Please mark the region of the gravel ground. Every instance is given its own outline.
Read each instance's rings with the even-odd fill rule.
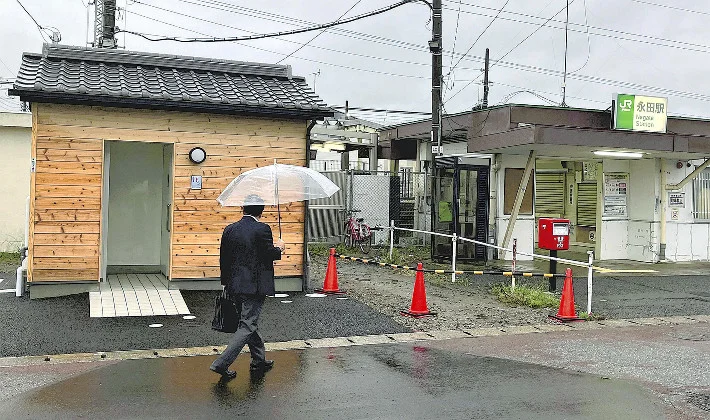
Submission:
[[[390,316],[397,322],[416,331],[421,331],[536,324],[544,323],[552,311],[548,309],[536,309],[508,306],[501,303],[488,291],[492,285],[506,280],[500,277],[486,276],[464,277],[452,284],[449,276],[425,273],[428,310],[438,313],[433,317],[417,319],[399,315],[399,311],[408,309],[411,303],[415,272],[399,270],[343,260],[337,260],[339,288],[344,290],[350,296],[364,303],[380,313]],[[310,270],[312,287],[321,287],[325,276],[326,264],[323,258],[313,258]]]
[[[457,277],[457,283],[451,283],[450,275],[425,273],[428,309],[438,314],[434,317],[415,319],[399,315],[399,311],[408,308],[411,303],[415,272],[395,269],[346,260],[337,259],[339,287],[353,297],[379,312],[391,317],[397,323],[417,331],[537,324],[548,322],[548,315],[557,313],[557,307],[548,309],[534,309],[526,307],[512,307],[498,301],[490,292],[492,285],[500,283],[510,284],[510,277],[479,275],[463,275]],[[592,308],[595,315],[605,318],[632,318],[681,315],[710,315],[710,295],[707,291],[710,284],[710,276],[697,275],[675,276],[629,276],[619,277],[595,275]],[[322,287],[327,260],[326,256],[313,256],[311,263],[311,288]],[[574,278],[575,302],[579,311],[587,311],[587,289],[586,278]],[[518,278],[516,284],[548,284],[548,279]],[[562,287],[563,279],[557,279],[558,300]]]

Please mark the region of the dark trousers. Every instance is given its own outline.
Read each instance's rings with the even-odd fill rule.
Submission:
[[[264,342],[258,330],[258,321],[263,305],[265,298],[264,296],[245,295],[241,294],[233,298],[241,308],[240,322],[238,328],[224,352],[212,363],[212,367],[221,370],[227,369],[235,360],[245,345],[248,345],[251,355],[251,364],[254,365],[265,362],[265,349]]]

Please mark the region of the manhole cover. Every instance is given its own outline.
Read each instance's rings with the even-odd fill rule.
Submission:
[[[698,407],[705,411],[710,411],[710,394],[689,393],[688,401],[689,403]]]

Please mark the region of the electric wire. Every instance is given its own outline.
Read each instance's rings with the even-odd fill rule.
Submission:
[[[472,49],[491,26],[495,21],[503,10],[506,7],[510,0],[506,0],[505,2],[498,11],[498,12],[489,23],[478,36],[473,43],[463,55],[461,55],[459,59],[449,70],[447,77]]]
[[[117,33],[122,32],[141,37],[150,41],[172,41],[189,43],[196,42],[227,42],[244,41],[261,39],[291,35],[325,29],[335,26],[342,25],[388,12],[404,5],[416,2],[421,0],[402,0],[394,4],[366,13],[338,21],[315,26],[296,29],[288,31],[284,31],[273,33],[262,34],[240,37],[206,38],[155,37],[138,32],[123,30],[116,30]]]
[[[641,0],[629,0],[631,1],[642,4],[650,5],[658,7],[666,8],[679,11],[690,13],[706,15],[710,15],[710,12],[701,11],[673,6]]]
[[[458,34],[459,24],[461,12],[461,1],[463,0],[459,0],[458,3],[458,8],[455,28],[453,44],[452,46],[450,63],[449,67],[452,68],[456,47],[457,38]],[[445,90],[449,88],[445,83]],[[453,69],[448,73],[450,74]],[[453,85],[453,79],[452,81],[452,87]]]
[[[276,62],[275,64],[279,64],[299,51],[309,44],[321,35],[327,31],[327,29],[323,29],[323,30],[314,36],[309,40],[305,43],[300,46],[295,50]],[[348,10],[339,16],[336,20],[337,23],[339,21],[358,5],[363,0],[357,0]]]
[[[612,86],[634,89],[642,89],[650,92],[661,93],[670,96],[703,101],[710,101],[710,96],[675,90],[667,89],[651,86],[636,84],[628,82],[583,75],[567,75],[572,79],[589,83],[604,84]],[[558,77],[563,73],[557,70],[504,61],[499,59],[494,63],[502,67],[536,73],[549,76]],[[320,64],[353,70],[398,77],[422,79],[426,79],[429,77],[416,75],[392,73],[370,69],[364,69],[300,57],[294,57],[305,61],[314,62]],[[246,44],[239,44],[246,47],[275,54],[283,54],[278,52]],[[483,57],[468,56],[475,61],[483,61]],[[429,66],[429,64],[423,63],[406,62],[410,64],[417,64],[423,66]],[[179,27],[180,29],[189,30],[196,33],[203,34],[187,28]],[[156,21],[157,19],[141,15],[139,16]],[[178,27],[179,26],[160,21],[158,22]],[[469,85],[478,79],[478,78],[471,80]],[[133,10],[131,13],[137,14]]]
[[[47,41],[45,37],[45,33],[43,31],[45,28],[41,25],[38,22],[30,13],[20,1],[21,0],[16,0],[16,1],[35,24],[42,38],[46,43]]]
[[[576,73],[583,69],[589,62],[591,54],[591,44],[589,32],[589,27],[588,23],[587,10],[586,0],[583,0],[584,11],[585,25],[585,26],[587,30],[587,43],[588,47],[586,60],[585,61],[583,65],[577,69],[571,72],[570,74]]]
[[[707,53],[710,52],[710,45],[700,44],[690,42],[659,37],[651,35],[629,32],[620,30],[589,25],[585,25],[578,23],[570,22],[568,25],[582,27],[582,29],[574,29],[570,28],[569,31],[579,33],[587,33],[588,30],[596,30],[612,33],[609,34],[596,32],[590,32],[591,35],[642,43],[690,51]],[[501,16],[497,19],[518,23],[534,25],[539,23],[525,20],[509,18]],[[529,14],[509,11],[503,13],[541,20],[546,18]],[[464,9],[461,13],[485,17],[492,17],[491,15],[470,11]],[[465,3],[462,4],[465,6],[490,10],[498,10],[492,8]],[[546,26],[551,29],[564,30],[564,27],[548,25]],[[563,24],[566,22],[563,21],[553,19],[549,22]],[[644,38],[660,42],[644,41],[635,38]],[[626,36],[615,36],[611,34],[625,35]],[[685,47],[680,47],[678,45],[684,45]],[[696,47],[698,48],[687,48],[687,47]],[[668,45],[673,43],[677,45]],[[634,38],[624,37],[629,36]]]
[[[528,71],[546,75],[554,75],[557,71],[533,66],[527,66],[522,64],[507,62],[498,59],[494,64],[510,68]],[[672,96],[703,101],[709,101],[708,97],[702,95],[698,96],[689,92],[677,91],[672,91],[651,86],[635,85],[652,92],[658,92],[659,89],[665,94]],[[420,76],[383,72],[367,69],[360,69],[349,66],[344,66],[321,61],[298,57],[300,59],[307,61],[317,62],[317,63],[360,71],[366,71],[374,73],[400,77],[417,78],[423,79],[427,77]],[[607,84],[620,87],[634,87],[629,82],[619,81],[609,79],[595,78],[590,76],[580,75],[578,80],[593,83],[598,83]],[[466,60],[473,61],[482,61],[481,57],[469,56]],[[276,54],[283,54],[255,47],[256,49]],[[421,63],[407,62],[410,64],[415,64],[425,66],[429,64]],[[578,79],[576,75],[570,78]],[[250,47],[252,46],[244,45]]]
[[[495,66],[495,65],[506,57],[536,33],[542,28],[551,20],[561,13],[567,8],[569,4],[573,3],[576,0],[571,0],[568,4],[544,22],[534,30],[531,33],[509,50],[501,57],[489,66],[489,69]],[[468,83],[462,88],[453,95],[448,98],[445,102],[449,101],[455,97],[463,91],[475,81],[483,75],[482,71],[478,76]]]

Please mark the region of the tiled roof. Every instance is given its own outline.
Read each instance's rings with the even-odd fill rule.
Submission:
[[[19,96],[25,101],[70,103],[160,109],[173,109],[238,114],[267,115],[297,118],[312,118],[332,116],[334,111],[325,105],[308,86],[304,78],[291,76],[291,66],[244,62],[106,49],[101,49],[45,44],[42,54],[24,53],[21,67],[10,94]]]

